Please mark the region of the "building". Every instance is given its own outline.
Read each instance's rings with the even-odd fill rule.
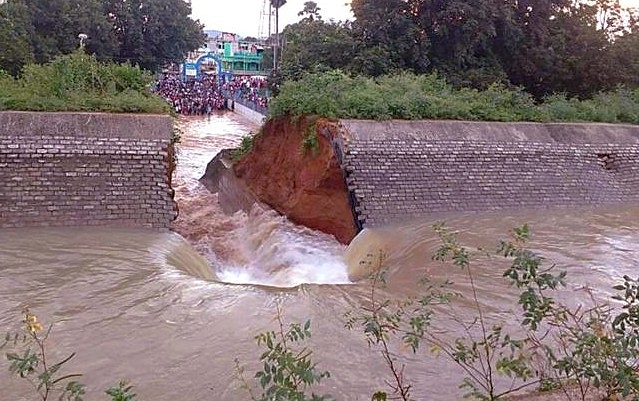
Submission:
[[[185,79],[199,77],[203,74],[215,74],[225,76],[267,75],[268,71],[263,68],[262,63],[264,48],[263,44],[256,41],[242,40],[237,34],[215,31],[206,31],[208,38],[205,46],[190,54],[182,65],[181,72]]]

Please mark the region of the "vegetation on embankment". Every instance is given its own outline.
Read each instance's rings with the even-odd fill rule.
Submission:
[[[469,88],[455,88],[436,74],[422,75],[403,73],[372,78],[360,76],[352,77],[340,71],[335,70],[327,72],[308,74],[298,80],[285,82],[276,98],[270,104],[271,117],[286,115],[317,115],[330,118],[369,119],[381,120],[396,119],[416,120],[421,119],[447,119],[492,121],[573,122],[601,122],[639,124],[639,89],[618,89],[612,92],[600,93],[587,100],[580,100],[562,95],[549,96],[541,103],[537,103],[530,94],[521,89],[495,84],[482,91]]]
[[[20,78],[14,78],[0,70],[0,110],[45,111],[82,111],[150,113],[167,114],[171,112],[169,105],[149,90],[154,77],[148,72],[128,64],[121,64],[110,62],[100,62],[93,56],[85,54],[81,49],[69,55],[61,56],[47,64],[30,64],[25,66]]]
[[[293,222],[335,236],[338,241],[347,244],[356,236],[357,230],[342,170],[328,138],[317,133],[324,131],[331,132],[336,130],[335,124],[325,119],[301,118],[295,119],[283,117],[269,120],[253,138],[244,140],[240,148],[233,152],[234,164],[233,169],[235,173],[261,201],[285,216]]]

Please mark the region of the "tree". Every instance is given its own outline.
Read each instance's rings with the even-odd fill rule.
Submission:
[[[203,26],[189,17],[191,10],[190,4],[182,0],[107,0],[105,11],[112,25],[115,36],[119,45],[119,61],[129,61],[149,70],[156,70],[165,63],[182,61],[188,51],[196,49],[205,42],[205,36],[203,32]]]
[[[322,18],[318,11],[322,10],[318,6],[314,1],[308,1],[304,3],[304,9],[298,13],[298,16],[304,16],[302,21],[306,21],[311,22],[315,20],[321,20]]]
[[[319,19],[304,18],[300,22],[287,26],[282,33],[285,43],[282,53],[279,72],[281,80],[300,79],[305,72],[314,72],[332,69],[350,70],[353,62],[353,56],[356,52],[356,44],[352,36],[349,25],[345,23],[331,22],[327,23]]]
[[[23,4],[11,2],[9,3],[0,3],[0,48],[4,49],[0,53],[0,70],[4,70],[13,75],[17,75],[21,70],[23,65],[33,60],[33,52],[31,47],[30,38],[33,28],[31,24],[27,7]]]
[[[372,50],[372,54],[377,55],[376,72],[385,73],[397,69],[405,69],[420,73],[427,71],[430,64],[429,53],[430,41],[425,31],[421,28],[416,19],[419,16],[414,8],[414,1],[392,0],[352,0],[351,7],[356,19],[353,25],[355,36],[364,48]],[[387,59],[383,65],[378,65],[383,59]]]
[[[495,82],[523,87],[539,100],[555,92],[564,92],[571,96],[586,97],[598,91],[612,88],[618,84],[629,84],[636,81],[636,68],[631,60],[616,61],[623,54],[616,49],[623,47],[631,54],[637,53],[630,49],[631,35],[638,30],[639,12],[621,8],[617,0],[597,0],[591,3],[566,0],[352,0],[352,9],[355,15],[354,34],[361,44],[353,57],[359,62],[353,64],[363,73],[377,75],[395,70],[410,70],[417,73],[438,72],[454,85],[484,88]],[[619,66],[628,69],[619,72]]]
[[[590,5],[570,2],[566,0],[528,0],[519,4],[515,9],[515,17],[518,33],[504,48],[500,56],[511,83],[522,86],[538,100],[557,92],[565,93],[570,96],[587,97],[599,91],[614,88],[619,81],[618,66],[614,65],[611,53],[610,31],[601,29],[601,11],[598,5]],[[612,28],[612,19],[608,18],[608,26]]]
[[[611,63],[611,44],[605,30],[597,28],[597,18],[599,11],[597,6],[582,5],[575,7],[568,13],[563,13],[559,15],[557,23],[561,30],[559,46],[555,46],[560,56],[555,65],[555,75],[552,88],[552,92],[564,92],[582,98],[587,98],[598,92],[614,89],[618,82],[617,75],[617,67]]]
[[[639,88],[639,29],[636,29],[631,32],[626,33],[615,40],[610,49],[610,55],[609,64],[615,68],[616,83],[631,88]]]
[[[9,0],[16,3],[22,3],[28,7],[31,24],[33,24],[33,32],[30,38],[35,60],[40,63],[48,62],[57,55],[70,53],[78,47],[78,36],[81,32],[87,35],[87,51],[95,54],[102,59],[111,58],[118,47],[111,35],[111,27],[103,11],[103,4],[98,0],[88,0],[80,2],[69,0]]]
[[[249,36],[248,36],[241,39],[247,42],[253,43],[257,43],[261,42],[261,40],[255,37]]]
[[[612,39],[632,30],[632,11],[621,7],[619,0],[596,0],[594,6],[597,11],[597,28],[607,33]]]
[[[191,11],[190,4],[181,0],[9,0],[0,4],[2,23],[0,27],[0,42],[6,40],[6,50],[0,56],[2,66],[15,74],[24,63],[31,60],[41,63],[47,62],[57,55],[70,53],[79,46],[78,34],[86,34],[86,51],[103,60],[129,61],[142,67],[154,70],[166,62],[182,61],[187,52],[200,46],[205,40],[201,25],[189,17]]]
[[[503,69],[494,51],[496,39],[504,34],[512,22],[512,16],[506,2],[497,0],[453,0],[449,1],[434,0],[412,1],[410,11],[420,29],[430,40],[429,58],[431,63],[428,69],[439,71],[457,86],[470,86],[484,88],[497,81],[505,80]]]

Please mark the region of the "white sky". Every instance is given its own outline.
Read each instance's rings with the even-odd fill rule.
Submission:
[[[264,36],[268,35],[268,8],[269,0],[191,0],[192,6],[192,17],[199,20],[205,25],[205,29],[212,29],[239,34],[243,36],[258,36],[261,24]],[[320,15],[325,19],[344,20],[352,18],[350,7],[350,0],[314,0],[320,9]],[[279,14],[280,31],[288,24],[298,22],[301,17],[296,16],[304,7],[305,0],[287,0],[287,3],[280,8]],[[260,24],[261,13],[264,9],[264,23]],[[272,31],[274,32],[274,18]]]
[[[240,34],[242,36],[268,36],[268,8],[269,0],[191,0],[192,6],[192,15],[194,19],[198,19],[205,25],[205,29],[213,29]],[[320,9],[320,13],[325,20],[333,19],[340,21],[353,18],[350,9],[350,0],[314,0]],[[289,0],[280,9],[280,31],[288,24],[297,22],[301,18],[296,15],[302,9],[306,0]],[[639,7],[639,0],[620,0],[622,7]],[[264,11],[264,19],[261,23],[261,15]]]

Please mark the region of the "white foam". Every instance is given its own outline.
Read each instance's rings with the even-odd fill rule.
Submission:
[[[292,287],[304,284],[350,284],[347,266],[343,256],[345,247],[331,236],[296,225],[271,210],[256,205],[248,215],[241,213],[238,217],[246,220],[232,234],[236,257],[236,261],[218,262],[216,274],[220,281],[237,284],[253,284],[280,287]]]

